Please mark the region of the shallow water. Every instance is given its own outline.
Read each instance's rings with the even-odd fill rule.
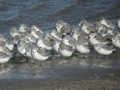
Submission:
[[[11,27],[18,26],[19,28],[19,25],[24,23],[25,24],[32,25],[30,24],[40,25],[42,29],[46,32],[50,30],[51,30],[51,28],[55,26],[56,21],[62,19],[72,24],[78,23],[82,18],[85,18],[89,20],[95,20],[101,18],[103,15],[103,17],[107,17],[110,19],[118,19],[120,16],[119,17],[120,11],[119,13],[120,7],[120,1],[118,0],[66,0],[68,1],[64,0],[0,0],[0,32],[5,34],[6,36],[8,32],[9,32]]]
[[[9,37],[8,33],[13,26],[18,27],[22,24],[33,25],[31,24],[40,25],[44,32],[49,32],[55,25],[56,21],[61,19],[71,24],[75,24],[79,22],[81,19],[85,18],[92,21],[100,19],[101,17],[105,17],[110,19],[112,20],[116,20],[120,18],[120,1],[118,0],[0,0],[0,33],[2,33],[8,37]],[[45,79],[95,79],[113,78],[114,79],[119,78],[119,70],[120,62],[119,57],[117,58],[116,56],[104,57],[98,55],[94,56],[93,57],[94,53],[89,56],[89,57],[85,59],[77,57],[71,58],[71,60],[67,60],[63,59],[63,60],[59,59],[49,60],[44,63],[40,66],[26,64],[18,65],[12,65],[12,67],[6,70],[1,71],[0,78],[3,79],[7,79],[5,78],[12,79],[10,78],[19,79],[30,79],[32,78],[37,79],[35,78]],[[102,72],[104,74],[99,74]]]
[[[120,79],[120,72],[119,74],[120,66],[120,60],[118,55],[117,58],[115,53],[114,55],[109,57],[109,56],[106,57],[100,56],[96,54],[96,57],[92,56],[95,54],[90,54],[85,58],[83,57],[79,55],[80,56],[74,56],[70,58],[54,57],[46,61],[39,62],[39,64],[36,60],[37,63],[16,63],[18,64],[13,63],[9,65],[9,66],[4,69],[1,69],[0,72],[0,79],[33,79],[50,80],[94,80],[105,80],[103,79],[115,80]]]

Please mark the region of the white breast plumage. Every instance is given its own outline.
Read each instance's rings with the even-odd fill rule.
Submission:
[[[68,51],[70,50],[62,49],[64,50],[60,50],[60,52],[63,56],[68,57],[70,57],[73,53],[73,51]]]
[[[76,48],[78,52],[85,54],[90,52],[90,49],[89,48],[84,46],[85,45],[76,45]]]

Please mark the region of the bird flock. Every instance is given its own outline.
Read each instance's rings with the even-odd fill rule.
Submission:
[[[30,58],[31,58],[35,61],[44,61],[55,55],[59,55],[63,57],[71,57],[76,51],[78,54],[83,54],[85,55],[90,53],[91,51],[91,47],[98,53],[102,55],[110,55],[118,48],[120,48],[120,20],[118,20],[117,24],[113,24],[112,21],[108,20],[109,19],[102,18],[101,20],[97,21],[94,23],[89,22],[86,20],[81,20],[78,24],[73,26],[67,23],[62,20],[60,20],[57,22],[56,23],[56,27],[51,30],[51,32],[45,34],[42,29],[34,25],[33,25],[29,27],[27,25],[23,24],[18,29],[14,27],[10,30],[10,35],[12,39],[13,40],[9,40],[5,38],[1,33],[0,36],[0,64],[4,64],[9,62],[14,55],[15,55],[14,52],[15,51],[23,56]]]

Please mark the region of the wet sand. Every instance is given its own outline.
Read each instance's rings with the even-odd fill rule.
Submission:
[[[33,88],[36,89],[34,88],[39,88],[41,90],[87,90],[91,88],[94,88],[91,90],[96,90],[97,87],[99,90],[103,90],[100,88],[111,88],[108,90],[116,90],[114,89],[120,90],[116,88],[120,88],[120,81],[103,80],[87,80],[75,81],[67,80],[59,81],[61,80],[49,81],[37,80],[31,79],[33,80],[13,80],[15,81],[11,80],[2,80],[1,79],[0,84],[2,87],[0,87],[1,88],[14,88],[13,90],[16,88],[19,90],[19,89],[26,88],[26,89],[31,88],[30,90]]]
[[[90,67],[82,66],[78,64],[60,64],[52,65],[44,66],[46,64],[43,64],[43,66],[34,65],[27,64],[23,64],[21,65],[14,65],[11,69],[6,72],[0,74],[0,88],[35,88],[39,88],[47,90],[53,90],[56,88],[59,90],[59,89],[64,90],[71,88],[71,89],[74,88],[76,89],[81,88],[99,88],[103,87],[108,88],[120,88],[120,70],[116,68]]]

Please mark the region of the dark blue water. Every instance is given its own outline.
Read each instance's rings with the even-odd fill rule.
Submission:
[[[120,0],[0,0],[0,33],[2,33],[7,36],[9,32],[12,27],[18,27],[22,24],[33,25],[40,25],[42,29],[46,32],[51,30],[55,25],[56,21],[61,19],[71,24],[75,24],[79,22],[81,19],[85,18],[88,20],[92,20],[92,21],[100,19],[101,17],[105,17],[110,19],[112,20],[116,20],[120,18]],[[63,78],[64,80],[67,76],[67,79],[80,79],[88,77],[87,79],[94,79],[95,76],[101,78],[106,77],[113,78],[116,74],[117,78],[119,75],[118,71],[112,70],[114,71],[108,70],[110,71],[98,70],[94,70],[94,71],[87,69],[83,69],[82,74],[80,68],[81,67],[75,67],[78,63],[74,61],[71,63],[74,63],[72,67],[68,65],[69,66],[64,66],[64,65],[60,67],[59,68],[54,65],[51,64],[56,62],[54,61],[52,62],[48,66],[45,63],[44,67],[46,72],[45,73],[43,69],[41,72],[41,67],[37,67],[37,69],[31,69],[29,65],[27,66],[23,65],[15,66],[15,68],[11,69],[10,69],[9,73],[5,74],[0,74],[1,78],[23,78],[38,78],[43,79],[47,78],[52,79],[59,79]],[[101,62],[101,60],[94,60],[92,64],[94,65],[90,65],[91,66],[102,65],[104,65],[99,67],[103,67],[111,63],[113,64],[114,60],[104,60],[104,58]],[[83,63],[81,60],[81,63],[89,68],[89,63],[87,64],[83,59]],[[117,62],[120,62],[119,60],[114,64],[117,68],[118,67]],[[94,59],[89,58],[88,62],[92,62],[89,60],[93,60]],[[94,63],[94,61],[99,63]],[[88,74],[92,75],[90,76],[90,78]],[[77,70],[77,72],[73,71]],[[33,68],[35,67],[34,65]],[[101,73],[104,72],[103,74]]]
[[[51,29],[55,24],[57,20],[62,19],[72,24],[78,23],[82,18],[86,18],[88,20],[95,20],[101,18],[102,16],[106,17],[110,19],[118,19],[120,16],[120,1],[118,0],[0,0],[0,32],[6,35],[9,31],[10,31],[11,27],[17,26],[18,28],[20,24],[29,24],[27,25],[35,24],[40,25],[43,30],[47,31]]]

